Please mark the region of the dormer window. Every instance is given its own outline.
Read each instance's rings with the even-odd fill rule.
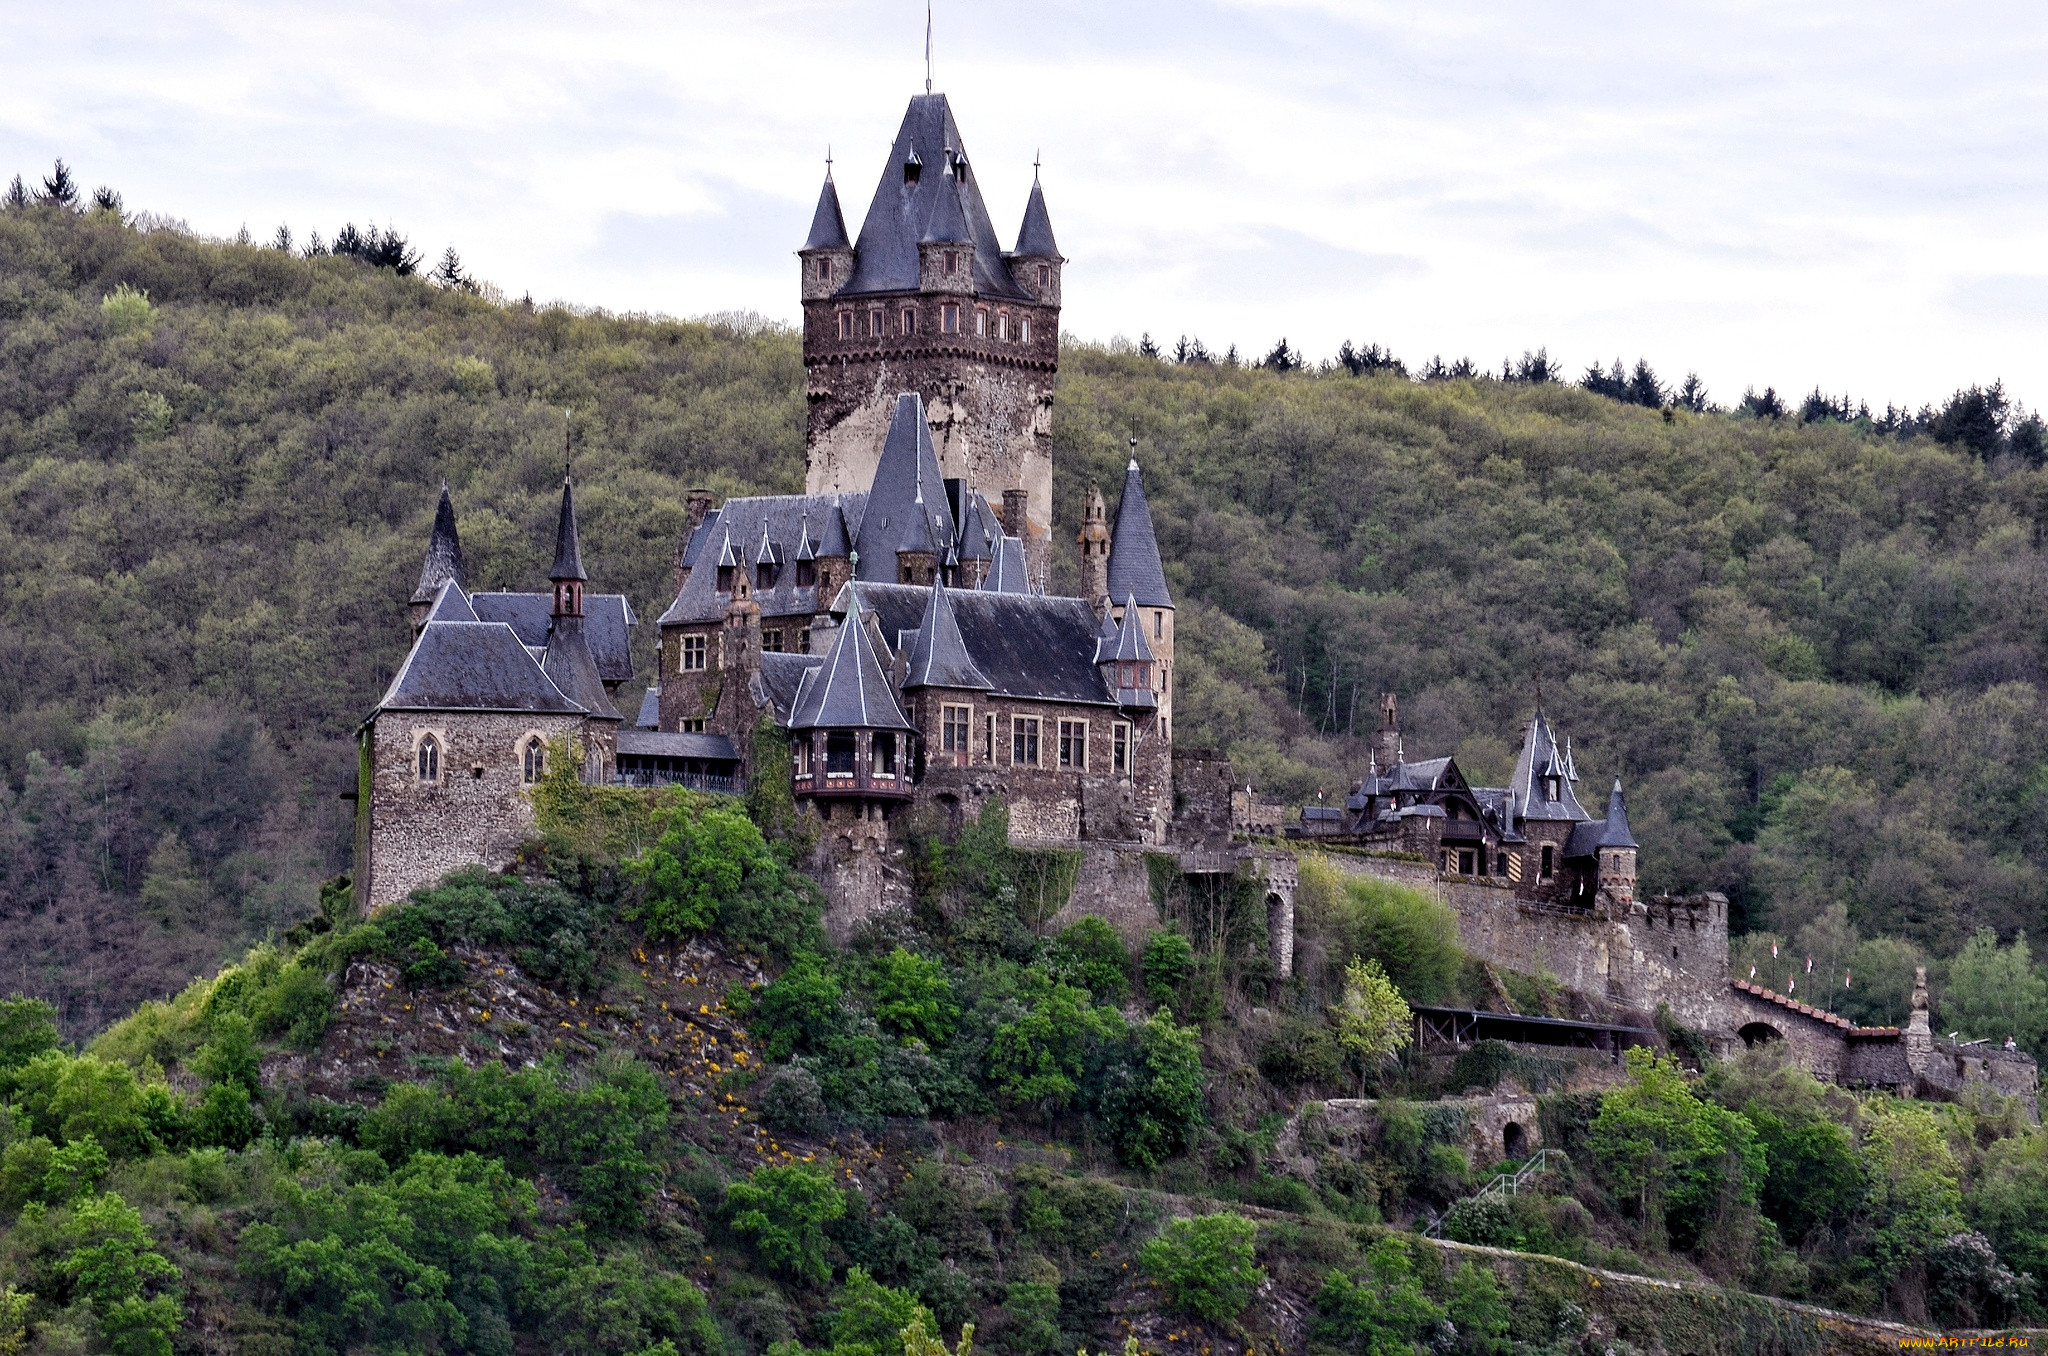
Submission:
[[[769,561],[757,564],[755,571],[755,587],[762,591],[772,590],[775,586],[777,574],[777,566]]]
[[[915,184],[919,182],[921,175],[921,160],[914,149],[903,164],[903,179],[906,184]]]
[[[814,561],[797,561],[795,568],[795,586],[799,588],[813,587],[816,583],[816,567]]]
[[[723,565],[718,567],[716,588],[718,592],[727,593],[733,591],[735,567]]]
[[[1544,778],[1546,801],[1555,802],[1560,799],[1560,779],[1554,776]]]

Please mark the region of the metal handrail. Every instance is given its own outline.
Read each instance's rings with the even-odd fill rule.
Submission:
[[[1569,1158],[1561,1149],[1543,1148],[1513,1173],[1497,1173],[1483,1188],[1462,1200],[1478,1200],[1492,1194],[1503,1193],[1515,1196],[1524,1182],[1551,1170],[1554,1160]],[[1435,1217],[1422,1232],[1423,1237],[1438,1239],[1449,1213],[1448,1208]]]

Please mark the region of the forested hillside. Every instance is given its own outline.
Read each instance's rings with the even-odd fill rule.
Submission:
[[[1262,793],[1339,795],[1359,769],[1376,692],[1399,692],[1410,754],[1456,753],[1476,780],[1501,778],[1536,694],[1575,743],[1589,796],[1624,777],[1651,890],[1725,889],[1749,929],[1773,931],[1824,974],[1865,973],[1836,1001],[1863,1016],[1888,1015],[1913,952],[1950,956],[1979,929],[2039,929],[2048,833],[2043,621],[2048,615],[2048,475],[1992,429],[1940,443],[1917,422],[1839,421],[1847,406],[1773,415],[1775,398],[1728,413],[1649,407],[1552,380],[1407,376],[1372,364],[1247,368],[1069,343],[1055,413],[1057,520],[1072,525],[1090,483],[1113,489],[1135,435],[1182,613],[1181,741],[1224,746]],[[508,304],[361,261],[135,229],[114,213],[26,204],[0,212],[0,756],[7,792],[0,818],[0,985],[55,998],[68,1030],[85,1032],[313,907],[317,881],[344,869],[352,730],[403,653],[404,615],[440,479],[452,484],[475,582],[532,588],[543,570],[566,423],[593,579],[657,616],[687,487],[780,492],[801,483],[802,380],[795,334],[747,319],[690,323]]]

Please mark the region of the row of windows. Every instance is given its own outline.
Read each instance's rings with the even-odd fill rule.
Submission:
[[[754,565],[754,587],[759,590],[773,590],[781,574],[781,565],[769,562]],[[817,567],[814,561],[797,561],[794,566],[794,586],[800,588],[813,587],[818,583]],[[738,566],[719,566],[716,591],[724,593],[732,592]]]
[[[832,282],[834,275],[834,261],[828,257],[822,257],[817,260],[817,277],[822,282]],[[1038,285],[1042,291],[1051,289],[1051,265],[1040,263],[1037,267]],[[944,255],[945,271],[950,274],[959,271],[960,259],[958,252],[948,251]]]
[[[1012,316],[1007,312],[990,313],[986,308],[976,308],[972,318],[973,334],[980,338],[993,338],[1003,342],[1029,343],[1031,339],[1031,320],[1029,316]],[[892,333],[886,312],[879,307],[866,312],[864,317],[849,309],[838,312],[838,339],[885,338]],[[962,333],[962,307],[948,302],[940,307],[940,327],[943,334]],[[899,310],[895,333],[908,338],[917,334],[917,311],[909,306]]]
[[[827,778],[854,777],[856,770],[856,734],[846,731],[827,732],[825,745],[824,770]],[[893,778],[899,774],[897,736],[890,732],[874,732],[871,736],[871,776]],[[813,741],[806,739],[797,741],[793,751],[794,773],[800,778],[810,778],[816,773]]]
[[[1036,717],[1014,716],[1010,718],[1009,765],[1029,767],[1051,767],[1084,772],[1090,769],[1089,722],[1085,720],[1061,720],[1046,722]],[[960,767],[972,762],[975,751],[971,746],[972,710],[966,705],[945,705],[941,711],[941,752],[944,760]],[[1126,777],[1132,772],[1132,726],[1122,722],[1111,723],[1107,770]],[[980,758],[991,766],[998,761],[997,715],[984,714]]]
[[[678,649],[677,667],[679,672],[702,672],[708,667],[708,637],[699,633],[681,636]],[[785,652],[785,643],[792,633],[781,627],[773,627],[762,630],[762,647],[765,652],[780,653]],[[811,630],[806,626],[794,630],[794,648],[788,652],[802,654],[810,652]]]
[[[442,778],[443,750],[440,737],[429,733],[419,740],[415,753],[416,779],[422,783],[439,783]],[[539,735],[526,736],[518,749],[523,780],[527,785],[540,781],[545,771],[546,743]],[[481,765],[473,765],[472,776],[480,778],[485,770]]]

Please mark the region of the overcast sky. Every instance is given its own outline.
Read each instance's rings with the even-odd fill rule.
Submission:
[[[2028,404],[2048,403],[2048,137],[2048,9],[2037,3],[1375,3],[1128,3],[942,4],[937,5],[936,87],[950,96],[992,215],[1007,238],[1019,221],[1036,153],[1067,269],[1065,327],[1086,338],[1188,335],[1262,351],[1281,335],[1320,358],[1344,339],[1385,344],[1414,364],[1436,353],[1490,364],[1539,344],[1573,367],[1645,355],[1668,381],[1695,369],[1724,402],[1752,383],[1916,404],[1996,376]],[[472,269],[515,295],[686,315],[733,309],[796,317],[796,262],[830,144],[854,231],[909,97],[923,88],[923,3],[271,3],[0,0],[0,172],[41,171],[62,154],[85,180],[209,234],[335,231],[344,221],[394,223],[433,258],[452,242]]]

